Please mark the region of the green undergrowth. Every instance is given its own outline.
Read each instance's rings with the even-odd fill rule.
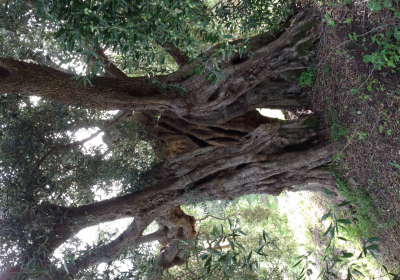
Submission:
[[[349,235],[355,237],[363,236],[364,234],[371,235],[376,235],[380,233],[377,229],[382,227],[382,224],[379,222],[381,213],[380,214],[379,209],[367,191],[361,188],[354,188],[350,187],[345,178],[341,175],[336,167],[333,165],[328,168],[331,173],[335,179],[337,183],[337,188],[339,191],[340,195],[348,201],[351,201],[351,205],[348,210],[347,215],[351,218],[353,222],[353,226],[349,230]]]
[[[329,125],[329,127],[328,131],[331,139],[335,141],[337,141],[341,140],[344,135],[345,137],[348,132],[348,129],[343,125],[339,118],[337,110],[333,107],[331,107],[329,111],[325,114],[326,119]]]

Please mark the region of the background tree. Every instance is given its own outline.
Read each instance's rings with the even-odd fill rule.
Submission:
[[[319,35],[319,15],[312,10],[304,9],[293,13],[290,2],[242,1],[237,2],[155,1],[98,1],[82,2],[74,1],[16,1],[0,6],[3,23],[1,30],[0,89],[2,107],[1,204],[3,280],[28,275],[35,278],[64,277],[80,277],[84,271],[99,263],[115,260],[129,247],[160,239],[164,247],[150,269],[149,277],[156,277],[155,272],[186,263],[181,253],[184,249],[178,240],[189,241],[196,237],[195,218],[184,213],[179,207],[189,201],[230,200],[251,193],[278,194],[285,190],[309,190],[320,192],[326,187],[334,193],[334,178],[321,167],[331,161],[335,148],[321,139],[315,119],[305,118],[283,121],[262,116],[254,109],[259,107],[285,109],[306,108],[306,98],[299,84],[300,74],[309,64],[313,46]],[[87,250],[66,261],[61,269],[50,258],[56,249],[80,230],[89,226],[126,217],[135,218],[130,226],[114,240]],[[73,131],[95,125],[108,133],[108,151],[94,149],[89,155],[77,148],[86,141],[73,140]],[[106,191],[119,182],[119,193],[113,198],[93,203],[95,188]],[[142,234],[152,221],[158,222],[159,230],[146,236]],[[113,120],[109,120],[100,110],[122,110]],[[35,95],[44,98],[35,106],[27,95]],[[157,159],[148,156],[149,148],[143,140],[150,144]]]
[[[196,255],[188,258],[188,268],[197,275],[205,274],[208,268],[202,259],[213,257],[213,277],[224,278],[224,265],[229,257],[229,253],[235,254],[238,259],[242,258],[246,259],[250,256],[249,260],[254,266],[253,270],[249,270],[248,266],[239,273],[230,276],[234,279],[272,279],[276,280],[283,279],[284,275],[289,275],[290,278],[296,278],[296,269],[292,269],[296,262],[298,251],[298,244],[296,244],[294,234],[289,228],[286,215],[278,210],[275,202],[270,203],[262,202],[256,194],[236,199],[232,202],[224,201],[217,201],[202,203],[198,206],[184,206],[185,212],[201,218],[197,220],[196,226],[199,232],[195,241],[202,248],[197,248]],[[185,266],[178,266],[173,270],[169,270],[172,280],[177,278],[188,279],[194,278]],[[218,237],[229,234],[231,228],[238,229],[236,239],[231,238],[218,240]]]

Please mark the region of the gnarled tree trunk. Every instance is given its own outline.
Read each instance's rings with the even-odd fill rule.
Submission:
[[[197,62],[185,66],[186,59],[178,55],[180,68],[177,72],[158,78],[159,83],[178,84],[186,89],[187,97],[173,90],[162,91],[154,84],[149,84],[145,78],[129,78],[114,69],[105,69],[106,77],[97,77],[92,80],[93,86],[76,88],[76,81],[71,80],[69,75],[51,68],[0,57],[0,93],[19,93],[37,95],[67,104],[84,106],[89,108],[106,109],[135,110],[134,117],[144,125],[150,138],[154,138],[153,147],[157,156],[166,160],[153,171],[153,184],[135,193],[75,208],[58,208],[58,223],[52,230],[46,246],[47,253],[51,253],[67,239],[80,230],[92,225],[125,217],[135,217],[132,225],[113,242],[90,253],[78,264],[82,268],[110,259],[99,258],[98,250],[114,260],[126,246],[132,246],[157,239],[162,239],[164,248],[159,258],[160,267],[167,268],[183,262],[177,258],[179,250],[174,243],[176,238],[189,239],[194,237],[194,218],[187,217],[178,207],[186,203],[213,200],[233,199],[247,194],[264,193],[277,195],[285,190],[294,191],[307,190],[321,192],[325,187],[335,194],[333,177],[321,167],[331,161],[336,152],[334,145],[321,142],[318,129],[303,118],[287,121],[283,121],[262,116],[254,109],[259,108],[294,109],[304,107],[306,99],[299,85],[299,75],[309,64],[309,48],[318,39],[320,19],[314,11],[302,11],[293,18],[290,28],[278,35],[262,34],[250,39],[247,52],[241,57],[237,55],[219,65],[225,80],[218,80],[214,85],[202,76],[189,75]],[[142,236],[143,231],[154,218],[159,224],[161,229],[151,236]],[[0,279],[7,279],[19,272],[17,268],[2,275]],[[71,265],[69,271],[73,275],[80,271]],[[155,124],[154,119],[161,112],[161,116]],[[173,56],[179,51],[174,49]],[[208,55],[214,52],[210,49]]]

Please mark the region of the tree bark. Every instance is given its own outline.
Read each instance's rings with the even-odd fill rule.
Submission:
[[[157,213],[164,213],[171,208],[191,202],[199,202],[209,200],[216,200],[233,199],[247,194],[262,193],[277,195],[286,190],[320,190],[324,187],[332,190],[333,180],[329,173],[319,168],[330,162],[336,150],[333,144],[313,144],[318,132],[304,124],[305,118],[289,121],[282,121],[260,125],[252,132],[233,145],[221,146],[210,146],[179,154],[170,155],[157,173],[159,178],[154,180],[153,185],[131,194],[66,210],[62,216],[64,220],[60,222],[54,231],[49,247],[50,253],[73,234],[86,227],[99,223],[126,217],[138,217],[145,218],[149,216],[157,217]]]
[[[185,65],[181,61],[179,71],[164,77],[158,77],[158,83],[177,84],[187,90],[187,97],[172,90],[163,93],[156,84],[149,83],[144,77],[130,78],[126,77],[111,65],[103,52],[99,53],[108,69],[107,77],[96,77],[91,80],[93,86],[77,87],[77,82],[71,79],[71,75],[43,66],[16,61],[8,58],[0,58],[0,94],[15,93],[37,95],[67,104],[102,109],[136,110],[135,118],[146,128],[149,138],[154,139],[153,146],[156,155],[166,160],[153,171],[153,183],[149,186],[131,194],[73,208],[63,209],[47,240],[45,251],[50,254],[69,238],[82,229],[100,223],[127,217],[135,217],[131,226],[115,240],[99,250],[113,259],[121,253],[123,248],[154,238],[141,236],[142,232],[152,220],[156,219],[161,228],[154,236],[165,234],[163,251],[158,258],[161,268],[167,268],[183,262],[177,258],[179,249],[174,242],[178,239],[190,239],[194,237],[194,220],[179,211],[179,205],[210,200],[231,200],[249,194],[264,194],[279,195],[283,190],[294,191],[309,190],[321,193],[325,187],[338,197],[332,176],[321,167],[331,162],[337,151],[334,145],[321,140],[318,128],[310,126],[306,118],[283,121],[262,116],[254,109],[262,107],[282,109],[303,108],[306,100],[298,81],[300,73],[308,64],[309,55],[308,50],[319,35],[319,19],[315,11],[303,11],[293,18],[290,30],[276,36],[263,34],[250,38],[248,51],[241,57],[234,55],[231,60],[223,62],[220,67],[224,80],[218,80],[214,85],[202,76],[189,75],[195,64]],[[69,266],[70,273],[74,275],[82,268],[104,261],[104,256],[93,251],[80,261],[78,267]],[[173,57],[181,60],[177,49],[173,49]],[[207,55],[211,55],[218,46],[208,51]],[[153,119],[161,113],[158,122]],[[6,272],[0,279],[7,279]]]
[[[78,81],[71,79],[72,75],[48,67],[18,61],[8,58],[0,58],[0,94],[11,93],[17,93],[41,96],[52,99],[65,104],[108,110],[125,110],[144,111],[149,110],[172,111],[180,118],[190,123],[208,126],[221,124],[255,109],[262,107],[286,109],[304,106],[304,97],[298,83],[299,74],[308,66],[308,49],[319,36],[318,15],[312,11],[303,11],[293,19],[290,29],[282,34],[272,35],[263,34],[253,37],[248,43],[248,49],[241,58],[237,53],[231,60],[222,62],[219,66],[224,80],[220,79],[214,84],[200,75],[189,75],[199,61],[183,66],[176,72],[166,76],[156,78],[157,82],[150,83],[146,77],[122,78],[95,77],[91,79],[92,86],[77,86]],[[187,96],[183,96],[172,89],[162,92],[159,88],[159,83],[167,85],[178,85],[186,90]],[[210,57],[216,50],[218,46],[208,51],[205,55]]]

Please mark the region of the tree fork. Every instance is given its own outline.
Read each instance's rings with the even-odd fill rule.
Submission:
[[[304,124],[305,118],[291,121],[283,121],[263,124],[235,144],[226,146],[212,146],[201,148],[188,152],[169,156],[159,170],[159,180],[154,180],[152,185],[134,193],[70,209],[64,215],[67,219],[59,224],[53,232],[53,243],[50,247],[54,249],[73,233],[92,225],[125,217],[137,217],[156,216],[174,207],[185,204],[188,194],[198,194],[194,202],[219,199],[233,199],[247,194],[258,193],[267,193],[276,195],[286,189],[293,190],[311,189],[311,185],[316,190],[325,188],[332,189],[332,178],[329,173],[319,168],[330,162],[336,151],[333,144],[320,144],[314,140],[318,133],[314,128],[310,128]]]
[[[282,121],[261,116],[255,109],[260,107],[282,109],[302,108],[305,104],[305,97],[298,83],[299,74],[308,64],[308,48],[318,37],[320,19],[314,11],[302,11],[293,18],[290,29],[276,37],[264,34],[250,38],[248,51],[240,58],[236,55],[229,61],[222,62],[220,68],[226,80],[218,80],[214,85],[200,76],[189,75],[195,64],[181,65],[178,71],[167,76],[159,77],[160,83],[175,83],[185,88],[189,96],[185,97],[172,90],[162,93],[159,88],[142,77],[134,78],[123,77],[109,62],[103,53],[99,53],[109,69],[110,77],[96,77],[92,80],[93,86],[76,88],[76,81],[71,81],[71,75],[46,67],[0,58],[0,93],[20,93],[38,95],[71,105],[79,104],[89,108],[131,110],[141,111],[134,115],[145,127],[149,137],[154,139],[153,146],[157,155],[166,161],[153,172],[157,175],[150,186],[131,194],[73,208],[63,209],[64,214],[52,231],[47,246],[47,253],[51,253],[67,239],[80,230],[92,225],[125,217],[135,217],[134,222],[122,235],[103,249],[112,250],[114,255],[118,255],[120,246],[115,244],[131,245],[138,241],[143,230],[136,223],[146,223],[157,218],[160,226],[170,223],[169,230],[178,225],[171,215],[182,204],[212,200],[234,199],[247,194],[262,193],[277,195],[285,190],[293,191],[308,190],[321,193],[325,187],[338,197],[332,176],[321,167],[331,162],[336,150],[333,144],[320,142],[318,128],[308,126],[305,118],[288,121]],[[160,266],[166,268],[179,263],[175,258],[179,251],[170,241],[175,238],[168,237],[170,246],[159,257]],[[87,256],[82,266],[87,267],[102,261],[95,253]],[[194,238],[189,232],[191,222],[189,218],[182,223],[188,229],[185,238]],[[154,123],[154,116],[161,113],[158,121]],[[210,56],[218,46],[206,52]]]

